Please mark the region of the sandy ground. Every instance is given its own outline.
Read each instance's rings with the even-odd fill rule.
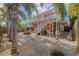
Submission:
[[[7,49],[7,50],[0,52],[0,56],[11,56],[11,49]]]
[[[25,35],[22,33],[18,33],[17,36],[17,44],[18,56],[50,56],[50,52],[53,48],[57,50],[62,51],[64,53],[66,54],[64,55],[75,55],[76,51],[75,46],[73,43],[67,43],[67,41],[63,41],[65,42],[61,44],[59,42],[61,41],[54,40],[50,38],[50,40],[47,40],[47,37],[43,38],[45,37],[42,38],[38,36],[35,38],[29,35]],[[5,56],[10,56],[11,54],[11,49],[8,49],[0,53],[0,55]],[[61,42],[63,42],[62,40]],[[66,44],[65,45],[65,43],[66,43]]]

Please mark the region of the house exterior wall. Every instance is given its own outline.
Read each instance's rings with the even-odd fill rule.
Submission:
[[[37,27],[37,23],[32,23],[32,31],[34,31]]]

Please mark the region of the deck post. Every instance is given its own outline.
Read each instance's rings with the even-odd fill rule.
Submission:
[[[60,31],[59,33],[60,29],[60,22],[58,22],[58,39],[60,35]]]
[[[54,32],[53,28],[54,29],[53,27],[54,25],[52,21],[52,37],[54,34],[53,30]]]
[[[32,30],[30,26],[30,35]]]
[[[49,32],[48,30],[49,34],[49,38],[51,36],[50,33],[50,28],[51,30],[50,26],[51,24],[49,22]]]
[[[56,22],[56,29],[55,34],[57,40],[57,20]]]

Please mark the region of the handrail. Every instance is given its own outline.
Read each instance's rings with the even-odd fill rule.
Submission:
[[[47,17],[42,20],[41,23],[38,25],[38,27],[41,25],[46,21],[50,20],[49,18],[52,18],[53,19],[52,17],[53,15],[51,15]],[[48,18],[48,19],[47,19]]]
[[[51,20],[52,20],[50,16],[45,19],[47,20],[45,20],[41,23],[40,24],[35,30],[34,32],[36,32],[36,34],[40,32],[50,21]],[[55,18],[54,16],[53,19]]]
[[[52,9],[52,10],[46,13],[38,15],[38,17],[35,17],[35,19],[39,20],[39,18],[38,17],[40,17],[40,19],[44,19],[40,22],[40,24],[37,26],[37,28],[34,30],[34,33],[36,33],[36,34],[39,33],[49,22],[53,21],[53,19],[57,19],[57,17],[56,17],[56,12],[53,11]],[[42,16],[40,17],[40,16]],[[48,15],[49,14],[49,15]],[[42,18],[41,18],[42,17]],[[34,18],[33,18],[34,19]],[[38,18],[38,19],[37,18]]]
[[[44,20],[38,25],[38,29],[39,28],[43,26],[43,24],[47,23],[45,22],[49,20],[46,20],[48,19]],[[37,31],[37,28],[36,29]]]

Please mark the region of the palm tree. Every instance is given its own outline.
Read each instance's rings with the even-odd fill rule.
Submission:
[[[26,19],[30,19],[33,11],[36,11],[37,16],[38,14],[38,10],[36,6],[36,4],[32,3],[27,3],[25,4],[19,4],[19,5],[24,7],[25,11],[19,10],[19,12],[22,17],[22,18]],[[26,31],[26,25],[27,25],[29,24],[25,24],[25,33]],[[27,16],[24,14],[25,12],[26,11]]]
[[[53,4],[55,8],[55,10],[58,14],[59,13],[60,16],[62,21],[63,21],[65,16],[66,16],[66,12],[65,5],[62,3],[55,3]]]
[[[5,15],[5,11],[3,7],[0,7],[0,47],[1,49],[1,44],[3,37],[3,29],[2,24],[4,20]]]
[[[6,19],[7,23],[6,21],[7,29],[7,36],[9,39],[10,42],[10,28],[11,30],[10,25],[10,19],[9,15],[10,17],[9,11],[10,13],[9,4],[7,2],[5,5],[4,3],[6,10]]]
[[[13,33],[10,33],[14,36],[11,36],[12,42],[12,52],[11,50],[12,55],[16,54],[17,52],[17,47],[16,34],[16,22],[18,19],[18,4],[12,3],[14,4],[9,4],[13,7],[11,8],[12,12],[11,14],[12,14],[11,24],[12,24],[11,28],[12,26],[11,32]]]
[[[10,27],[11,33],[10,34],[10,38],[12,41],[12,47],[11,54],[14,55],[17,53],[17,47],[16,34],[16,22],[18,18],[18,9],[17,5],[19,4],[13,3],[9,3],[11,4],[7,4],[6,7],[8,7],[7,13],[10,15],[8,16],[7,21],[9,18],[10,23]]]
[[[78,51],[79,49],[79,26],[78,28],[79,24],[79,4],[78,3],[74,4],[76,3],[72,3],[70,4],[69,5],[69,12],[71,20],[70,18],[70,20],[73,24],[73,29],[75,32],[77,45]]]
[[[9,9],[10,7],[11,6],[7,3],[5,4],[4,5],[6,9],[6,14],[5,12],[6,17],[7,21],[6,19],[7,23],[7,38],[8,36],[10,43],[11,41],[11,24],[10,26],[11,22],[10,18],[11,20],[10,14],[11,16],[11,9]],[[20,20],[17,20],[16,23],[17,26],[21,27]],[[19,14],[21,15],[20,12]]]
[[[11,40],[12,43],[12,50],[11,53],[12,53],[12,55],[13,55],[17,53],[17,41],[16,41],[16,22],[17,22],[18,13],[17,12],[19,12],[20,15],[24,17],[22,13],[20,10],[18,10],[18,6],[20,6],[19,4],[12,3],[12,4],[11,3],[10,4],[6,4],[6,15],[7,15],[7,27],[11,27],[7,29],[10,31],[8,32],[10,36],[9,40]],[[31,16],[32,10],[34,9],[35,6],[33,4],[22,4],[24,8],[25,7],[25,9],[29,12],[27,14],[28,14],[28,16]],[[19,5],[17,6],[17,5]],[[20,11],[20,12],[19,11]],[[10,26],[9,26],[10,25]]]

